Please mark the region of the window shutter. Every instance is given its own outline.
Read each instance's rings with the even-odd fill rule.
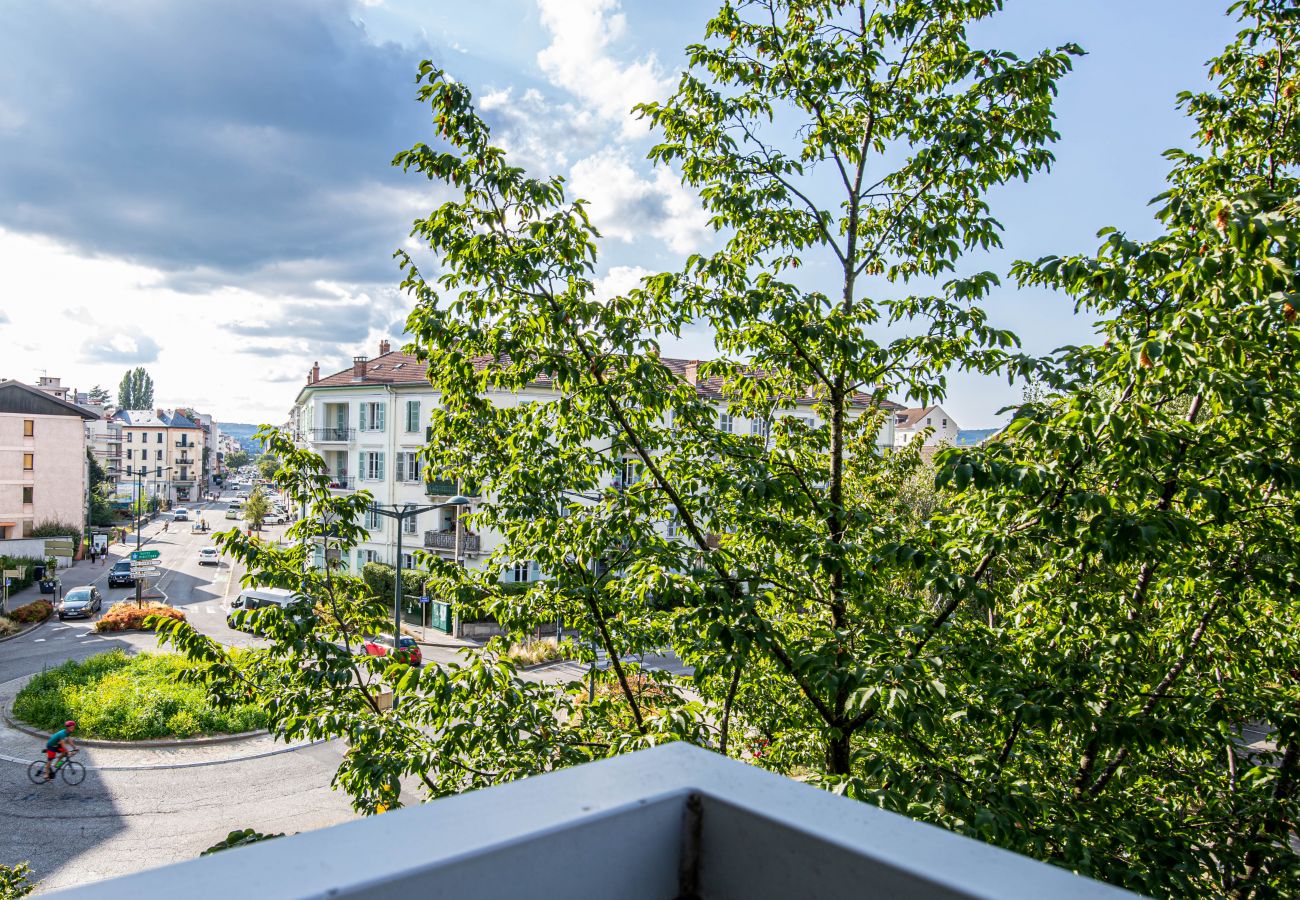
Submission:
[[[385,431],[385,422],[386,406],[383,404],[375,404],[377,415],[376,431]]]
[[[401,482],[406,480],[406,453],[398,452],[396,459],[396,481]]]
[[[376,480],[382,481],[385,479],[384,468],[384,453],[376,453],[374,454],[376,461]],[[381,412],[380,420],[382,425],[383,417]]]

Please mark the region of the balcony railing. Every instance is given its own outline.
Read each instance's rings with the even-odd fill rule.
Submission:
[[[326,473],[329,480],[328,487],[337,490],[351,490],[355,488],[356,478],[352,476]]]
[[[183,439],[175,441],[175,447],[180,448],[195,448],[198,446],[195,442]]]
[[[336,427],[334,428],[316,428],[310,430],[311,440],[318,443],[343,442],[349,442],[355,438],[355,428]]]
[[[444,532],[426,531],[424,537],[424,548],[455,552],[457,545],[457,535],[453,532]],[[480,549],[480,535],[463,533],[459,536],[461,553],[478,553]]]
[[[426,494],[433,496],[451,496],[457,493],[455,481],[450,479],[434,479],[426,481]]]
[[[1118,900],[1135,896],[1100,882],[680,743],[674,743],[409,807],[405,809],[78,887],[62,894],[69,900],[188,895],[219,897],[254,894],[261,900],[332,896],[360,899],[431,895],[492,900],[515,897],[618,897],[622,900],[665,900],[669,898],[910,897],[919,900],[963,900],[996,897],[1012,900]]]

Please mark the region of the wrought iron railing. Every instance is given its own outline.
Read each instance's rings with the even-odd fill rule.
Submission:
[[[355,436],[355,429],[351,428],[336,427],[334,428],[319,428],[311,429],[312,440],[315,442],[347,442],[353,440]]]
[[[424,546],[429,549],[443,550],[455,552],[457,548],[457,536],[455,532],[444,532],[426,531],[424,537]],[[462,553],[476,553],[480,551],[480,535],[463,533],[459,535],[460,549]]]

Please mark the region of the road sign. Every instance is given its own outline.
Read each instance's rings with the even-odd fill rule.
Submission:
[[[430,598],[427,596],[420,596],[417,601],[421,604],[426,604],[430,603]]]
[[[131,552],[130,557],[132,561],[143,560],[150,560],[159,558],[160,554],[160,551],[154,550],[145,550],[143,551],[135,551]]]
[[[132,565],[130,572],[133,577],[146,577],[158,575],[161,571],[156,567],[147,565],[138,567]]]

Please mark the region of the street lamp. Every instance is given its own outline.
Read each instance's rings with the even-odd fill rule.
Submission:
[[[374,504],[369,508],[372,513],[392,519],[397,523],[397,530],[394,601],[394,622],[393,649],[395,654],[400,643],[401,630],[402,568],[402,542],[403,524],[405,520],[426,512],[451,507],[465,507],[471,505],[471,499],[462,495],[456,495],[445,503],[433,505],[417,505],[409,503],[384,505]],[[460,522],[458,514],[457,519],[458,532]]]

